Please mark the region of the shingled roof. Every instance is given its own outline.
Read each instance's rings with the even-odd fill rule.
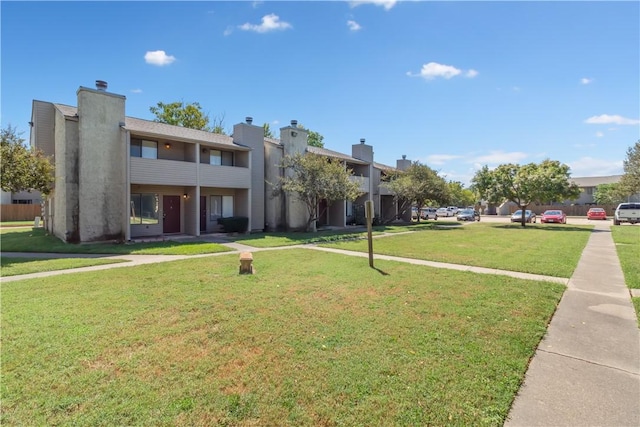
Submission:
[[[623,175],[612,175],[610,176],[582,177],[569,178],[570,180],[577,185],[582,188],[591,187],[596,187],[601,184],[609,184],[618,183]]]
[[[201,130],[192,129],[178,126],[130,117],[125,117],[125,129],[139,136],[143,136],[195,143],[200,143],[209,146],[225,146],[236,150],[249,151],[250,148],[234,143],[232,137]],[[78,111],[76,107],[60,104],[53,104],[61,113],[68,117],[76,117]]]

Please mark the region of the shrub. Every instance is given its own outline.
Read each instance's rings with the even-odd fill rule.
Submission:
[[[247,231],[248,227],[248,217],[236,216],[232,217],[218,218],[218,224],[222,225],[225,232],[229,233],[238,232],[242,233]]]

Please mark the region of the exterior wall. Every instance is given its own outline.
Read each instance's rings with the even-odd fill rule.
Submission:
[[[8,205],[12,204],[12,193],[10,192],[1,191],[1,195],[0,204],[3,205]]]
[[[280,138],[283,148],[283,155],[288,156],[299,154],[303,154],[306,152],[308,133],[303,129],[291,126],[280,128]],[[289,195],[284,195],[286,207],[286,224],[288,229],[295,230],[302,230],[306,229],[308,216],[307,210],[305,204],[296,198]],[[286,174],[290,174],[290,171],[285,171]]]
[[[80,241],[95,241],[116,239],[124,241],[125,235],[122,212],[127,208],[122,194],[127,184],[126,166],[128,153],[126,149],[125,133],[119,125],[125,122],[125,97],[101,91],[81,87],[78,91],[79,139],[79,207]]]
[[[55,180],[55,186],[52,199],[53,207],[53,215],[50,219],[52,233],[64,241],[73,242],[80,242],[79,225],[79,149],[78,121],[65,118],[61,112],[56,111],[55,116]]]
[[[274,195],[272,192],[273,188],[271,184],[276,184],[279,180],[281,176],[282,170],[279,166],[283,158],[283,147],[280,145],[265,143],[264,149],[265,157],[264,172],[265,170],[265,229],[270,231],[286,229],[286,212],[285,197],[282,195]]]
[[[399,170],[403,171],[408,169],[411,165],[411,161],[405,158],[407,157],[403,155],[402,157],[403,158],[396,161],[396,168]]]
[[[30,143],[31,147],[35,147],[43,151],[46,156],[53,156],[55,153],[55,140],[54,136],[55,116],[54,111],[55,107],[51,103],[34,100],[32,104],[32,120],[33,126],[30,133]]]
[[[131,168],[130,177],[131,183],[138,184],[177,185],[181,185],[192,186],[196,185],[197,176],[195,163],[168,160],[131,157],[130,160]]]
[[[234,126],[233,131],[233,139],[235,143],[251,148],[250,163],[251,176],[250,181],[250,215],[251,231],[263,231],[265,228],[265,159],[264,136],[264,130],[262,126],[257,126],[245,123],[239,123]]]

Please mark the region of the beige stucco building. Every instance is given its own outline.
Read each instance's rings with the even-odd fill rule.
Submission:
[[[342,201],[327,207],[318,225],[345,226],[354,219],[354,208],[371,198],[377,212],[385,216],[398,215],[393,197],[380,183],[381,175],[394,168],[373,162],[373,148],[362,141],[353,145],[351,156],[307,145],[307,132],[294,122],[280,130],[280,139],[265,138],[262,126],[253,125],[251,117],[234,126],[232,137],[125,116],[126,97],[108,92],[106,82],[96,81],[96,88],[80,87],[77,91],[77,107],[33,100],[30,143],[54,158],[55,170],[55,189],[45,203],[45,227],[64,241],[79,242],[114,240],[128,241],[135,238],[176,234],[198,235],[219,231],[218,218],[240,216],[249,218],[248,231],[305,228],[306,211],[300,202],[284,195],[274,197],[269,184],[277,181],[283,171],[278,166],[284,155],[309,152],[338,158],[354,171],[353,179],[360,182],[363,195],[354,202]],[[405,169],[411,162],[403,158],[396,166]]]

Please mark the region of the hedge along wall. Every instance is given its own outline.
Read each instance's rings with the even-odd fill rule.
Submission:
[[[41,211],[42,209],[40,204],[13,204],[9,205],[0,205],[0,221],[4,222],[9,221],[33,221],[36,216],[41,216]]]

